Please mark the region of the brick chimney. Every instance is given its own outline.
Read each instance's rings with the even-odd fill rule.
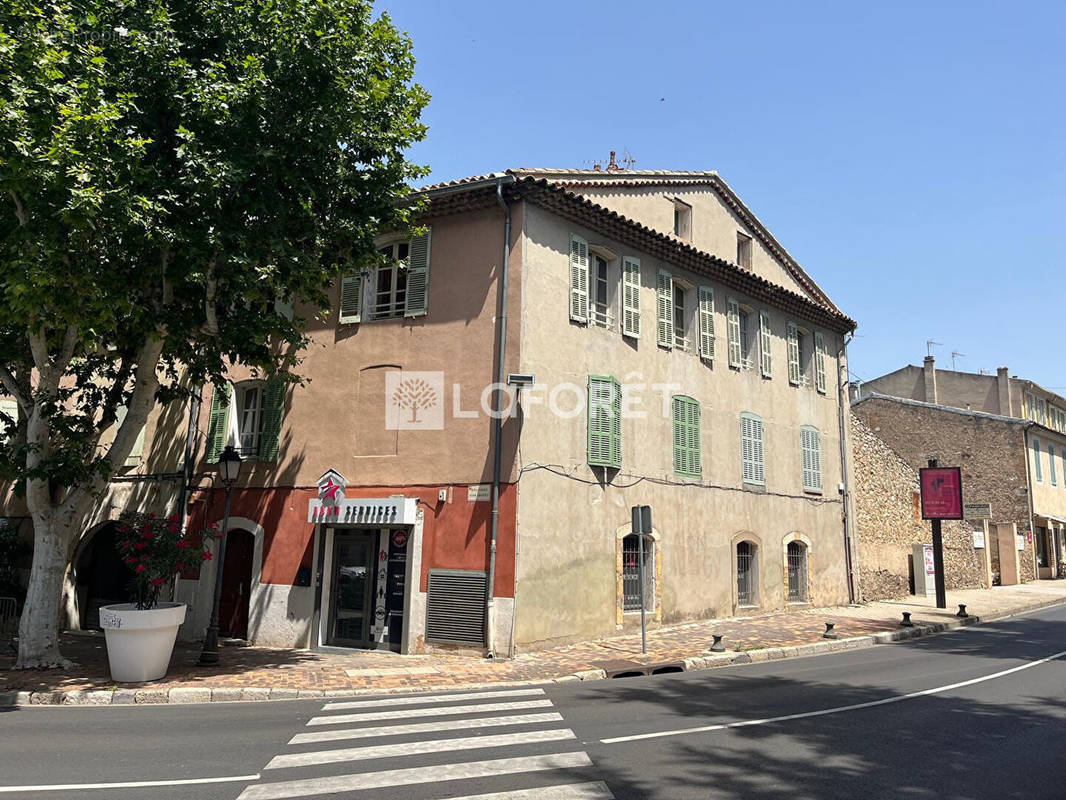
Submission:
[[[1011,398],[1009,372],[1008,367],[998,367],[997,372],[998,398],[998,413],[1002,415],[1011,417],[1015,416]]]
[[[924,371],[925,401],[934,404],[938,403],[936,376],[935,361],[933,356],[929,355],[924,358]]]

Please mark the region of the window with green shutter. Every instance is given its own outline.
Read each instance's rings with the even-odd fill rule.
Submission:
[[[341,280],[341,294],[338,324],[352,324],[361,322],[361,316],[363,301],[363,284],[364,278],[362,272],[353,275],[343,276]]]
[[[263,461],[276,461],[279,454],[280,437],[284,410],[284,401],[286,389],[286,383],[280,380],[275,379],[267,382],[264,391],[264,400],[258,460]]]
[[[823,334],[820,332],[814,332],[814,350],[816,390],[824,395],[827,391],[827,377],[825,360],[826,354]]]
[[[1056,455],[1054,445],[1048,443],[1049,471],[1050,482],[1051,486],[1057,486],[1057,469],[1055,461]]]
[[[738,301],[730,297],[727,302],[728,364],[739,369],[742,365],[743,353],[741,331],[741,313]]]
[[[1032,445],[1034,464],[1034,477],[1037,482],[1042,482],[1043,478],[1042,471],[1042,463],[1040,443],[1039,440],[1034,437],[1032,441]]]
[[[801,434],[802,469],[802,485],[805,492],[822,492],[822,473],[820,455],[820,434],[817,428],[810,426],[802,426],[800,430]]]
[[[757,485],[765,485],[763,441],[763,419],[757,415],[745,412],[741,416],[741,436],[742,476],[742,482]]]
[[[588,385],[587,419],[588,445],[587,457],[589,465],[612,468],[619,468],[621,464],[621,391],[619,382],[612,377],[606,376],[589,376]]]
[[[622,332],[625,337],[640,338],[640,260],[634,257],[625,257],[623,260],[622,275],[623,292],[622,290],[623,309]]]
[[[657,341],[659,346],[670,349],[674,347],[674,314],[673,301],[674,291],[672,275],[664,270],[658,270],[657,275]]]
[[[211,403],[207,435],[207,449],[206,458],[209,463],[214,463],[218,461],[226,442],[228,431],[228,420],[230,388],[227,384],[222,387],[214,386]]]
[[[760,328],[760,364],[762,376],[768,378],[772,377],[771,333],[770,326],[770,315],[768,311],[764,310],[759,312]]]
[[[797,385],[801,384],[801,368],[800,355],[799,332],[797,325],[789,321],[787,328],[787,347],[789,380],[790,384]]]
[[[691,477],[701,477],[701,469],[700,406],[695,399],[685,396],[673,396],[672,401],[674,470],[676,474]]]
[[[715,356],[715,338],[713,308],[714,304],[714,297],[712,288],[707,286],[699,286],[698,291],[698,307],[699,349],[700,357],[707,361],[713,361]]]
[[[403,313],[405,317],[412,317],[426,315],[428,306],[428,293],[430,273],[431,239],[431,230],[427,227],[424,233],[412,238],[409,247],[407,267],[406,293]]]
[[[570,318],[577,322],[588,323],[589,285],[589,253],[587,241],[576,234],[570,234],[569,266],[570,282],[570,301],[569,306]]]

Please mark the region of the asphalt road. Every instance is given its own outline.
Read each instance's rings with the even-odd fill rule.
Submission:
[[[928,639],[839,654],[687,674],[432,695],[188,706],[29,708],[0,711],[0,800],[7,797],[70,800],[224,799],[259,800],[317,797],[423,800],[478,797],[486,800],[761,798],[998,798],[1066,798],[1066,606]]]

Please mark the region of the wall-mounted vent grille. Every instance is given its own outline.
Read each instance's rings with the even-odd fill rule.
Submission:
[[[463,644],[484,646],[485,609],[487,574],[479,571],[431,569],[429,573],[426,624],[426,640],[431,642]]]

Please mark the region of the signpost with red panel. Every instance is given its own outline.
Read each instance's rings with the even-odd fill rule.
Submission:
[[[920,469],[920,479],[922,518],[926,520],[960,520],[964,518],[963,513],[961,477],[961,467],[928,467]]]
[[[960,520],[964,518],[963,512],[961,467],[938,467],[936,459],[931,459],[927,468],[920,469],[920,487],[922,518],[931,520],[935,574],[936,604],[938,608],[946,608],[946,598],[941,520]]]

